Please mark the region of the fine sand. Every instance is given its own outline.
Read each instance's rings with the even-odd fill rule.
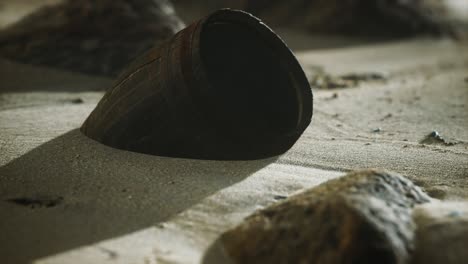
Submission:
[[[239,223],[246,215],[295,193],[341,175],[348,170],[363,168],[381,168],[398,172],[410,178],[436,198],[451,200],[468,199],[468,45],[447,40],[419,39],[359,45],[355,40],[330,49],[306,49],[309,39],[296,34],[283,35],[297,48],[297,56],[310,80],[316,75],[378,74],[382,79],[360,82],[358,86],[332,90],[314,89],[314,114],[312,124],[293,148],[282,156],[264,160],[227,162],[178,159],[145,155],[113,149],[86,138],[77,129],[100,99],[103,90],[112,84],[111,80],[23,65],[2,60],[0,66],[0,232],[0,263],[200,263],[206,250],[221,233]],[[420,143],[431,131],[438,131],[446,142]]]

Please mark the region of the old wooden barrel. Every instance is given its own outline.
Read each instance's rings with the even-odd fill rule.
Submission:
[[[223,9],[212,14],[181,31],[163,45],[153,48],[133,62],[120,76],[113,87],[109,89],[82,126],[81,131],[89,137],[106,145],[120,149],[155,155],[188,158],[222,160],[243,160],[263,158],[282,154],[293,145],[310,123],[312,115],[312,93],[304,73],[292,52],[276,34],[258,19],[246,12],[227,9]]]

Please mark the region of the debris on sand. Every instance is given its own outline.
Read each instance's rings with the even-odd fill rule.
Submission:
[[[83,99],[79,98],[74,98],[76,99],[71,99],[69,102],[73,104],[80,104],[84,103]]]
[[[354,74],[349,74],[341,76],[342,79],[349,81],[357,82],[370,81],[375,81],[379,80],[381,81],[386,79],[382,74],[378,73],[364,73],[358,74],[352,73]]]
[[[54,207],[61,203],[63,201],[63,197],[59,196],[39,196],[35,197],[24,197],[12,198],[5,201],[10,202],[18,205],[33,208],[31,209],[38,208],[49,208]]]
[[[358,86],[361,82],[380,81],[385,81],[386,77],[379,73],[354,73],[338,76],[333,76],[329,74],[325,73],[319,73],[312,77],[310,81],[310,85],[314,88],[323,89],[333,89],[354,87]]]
[[[441,136],[438,131],[432,131],[431,133],[427,135],[424,139],[419,142],[422,144],[442,144],[446,146],[452,146],[456,144],[456,143],[448,141]]]
[[[338,98],[339,97],[338,93],[333,93],[332,96],[328,97],[329,98],[325,98],[325,100],[333,100]]]
[[[379,127],[377,128],[375,128],[371,131],[374,133],[379,133],[383,131],[383,129]]]
[[[381,121],[383,121],[392,117],[393,117],[393,114],[390,113],[386,115],[382,118],[381,117]]]
[[[109,257],[109,259],[114,259],[118,258],[118,253],[112,250],[102,247],[96,247],[104,253],[108,255]]]

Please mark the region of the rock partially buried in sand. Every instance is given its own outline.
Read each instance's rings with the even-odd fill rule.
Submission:
[[[422,140],[419,142],[422,144],[441,144],[447,146],[452,146],[456,144],[457,143],[447,141],[447,140],[440,135],[438,131],[432,131],[430,134],[426,135],[426,137]]]
[[[413,250],[413,245],[415,225],[412,218],[412,208],[416,205],[429,202],[430,198],[409,180],[397,174],[381,171],[367,170],[353,172],[341,178],[327,182],[254,214],[246,219],[244,223],[222,235],[218,243],[224,248],[225,256],[235,263],[407,263]],[[205,261],[210,263],[215,261]]]
[[[176,157],[219,160],[245,160],[265,158],[282,154],[294,144],[311,122],[312,112],[312,93],[305,74],[292,52],[274,32],[254,16],[242,11],[224,9],[216,12],[182,30],[164,45],[152,49],[134,61],[121,75],[115,86],[109,89],[83,125],[81,131],[89,137],[111,147],[148,154]]]
[[[467,263],[468,259],[468,202],[435,202],[416,206],[413,213],[413,218],[417,225],[416,240],[416,249],[414,256],[413,264],[458,264]]]
[[[176,15],[170,2],[165,0],[66,0],[62,3],[51,6],[46,6],[29,15],[23,19],[0,32],[0,56],[25,63],[46,66],[97,75],[116,76],[128,63],[146,50],[171,37],[185,26]]]

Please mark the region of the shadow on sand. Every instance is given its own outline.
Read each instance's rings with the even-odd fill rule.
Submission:
[[[274,158],[265,160],[249,161],[209,161],[180,159],[152,156],[118,150],[100,144],[87,138],[76,129],[40,146],[6,165],[0,169],[0,257],[3,263],[23,263],[78,247],[136,231],[166,220],[172,216],[190,207],[204,198],[222,189],[241,181],[256,171],[273,162]]]

